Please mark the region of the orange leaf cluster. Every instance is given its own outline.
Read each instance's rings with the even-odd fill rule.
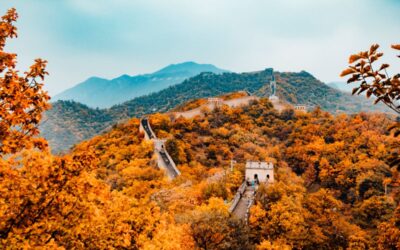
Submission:
[[[38,126],[42,117],[42,112],[49,108],[48,100],[50,99],[46,92],[42,90],[43,83],[37,82],[37,77],[42,81],[47,73],[45,69],[47,61],[36,59],[34,64],[30,68],[22,77],[15,68],[16,54],[4,52],[4,47],[7,39],[17,37],[16,28],[14,24],[18,16],[15,9],[11,9],[1,18],[0,25],[0,155],[5,154],[14,153],[24,148],[28,148],[37,147],[43,149],[48,145],[45,141],[35,137],[39,134]]]

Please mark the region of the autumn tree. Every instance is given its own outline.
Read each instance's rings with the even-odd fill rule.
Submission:
[[[44,76],[49,73],[45,70],[47,61],[40,59],[36,59],[34,63],[27,72],[22,75],[16,70],[16,63],[17,55],[13,53],[9,53],[4,51],[7,39],[17,37],[17,29],[14,24],[18,17],[18,15],[15,9],[11,9],[1,18],[0,25],[0,155],[14,153],[24,148],[38,147],[42,149],[48,144],[43,140],[36,138],[39,132],[38,126],[42,116],[42,112],[49,108],[48,100],[50,99],[46,92],[42,90]]]
[[[396,113],[400,115],[400,74],[398,73],[393,76],[389,76],[387,70],[390,66],[386,63],[376,66],[377,61],[384,55],[378,51],[379,45],[373,44],[368,51],[362,51],[356,54],[351,55],[349,59],[350,66],[341,73],[341,77],[351,75],[347,82],[351,83],[355,82],[361,84],[353,90],[353,94],[360,94],[365,92],[367,97],[374,96],[376,97],[375,103],[382,102]],[[379,233],[378,245],[379,249],[394,249],[399,248],[399,235],[400,227],[398,222],[400,217],[398,212],[400,207],[398,205],[395,213],[392,211],[394,207],[386,197],[374,196],[358,205],[355,217],[359,219],[367,226],[376,225],[381,222],[378,227]],[[392,151],[389,159],[390,165],[396,167],[400,171],[400,144],[397,140],[397,143],[391,147]],[[389,127],[395,137],[400,136],[400,122],[398,118],[395,124]],[[393,178],[384,185],[390,183],[398,187],[399,183],[398,178]],[[391,46],[394,50],[400,50],[400,44],[396,44]],[[394,177],[399,174],[394,172]],[[372,175],[370,179],[376,177]]]
[[[400,105],[398,102],[400,99],[400,73],[390,77],[387,72],[387,68],[389,68],[389,64],[382,64],[376,68],[376,63],[383,54],[384,53],[378,52],[379,44],[373,44],[368,51],[364,51],[354,54],[349,57],[349,62],[350,66],[341,73],[342,77],[349,75],[351,75],[347,82],[350,83],[359,82],[360,86],[353,89],[353,94],[360,94],[366,91],[366,96],[369,97],[373,95],[376,97],[375,103],[382,102],[397,113],[400,114]],[[392,48],[396,50],[400,50],[400,44],[396,45],[392,45]]]
[[[400,206],[398,206],[392,218],[380,224],[378,228],[379,232],[378,245],[378,249],[400,249]]]
[[[159,225],[155,228],[154,233],[154,237],[143,244],[143,249],[148,250],[157,250],[161,249],[166,250],[181,250],[194,249],[195,245],[191,232],[189,225],[185,224],[176,224],[172,218],[163,218]]]
[[[91,171],[97,166],[98,161],[90,151],[61,157],[52,156],[46,149],[46,141],[38,138],[38,127],[44,111],[49,107],[48,103],[49,97],[42,89],[44,76],[48,73],[45,71],[46,61],[39,59],[21,77],[16,69],[16,54],[8,53],[3,51],[7,39],[16,37],[16,29],[14,23],[18,17],[15,9],[11,9],[1,18],[0,25],[0,164],[0,248],[25,249],[33,248],[42,249],[73,248],[77,249],[92,248],[96,249],[129,247],[138,245],[140,232],[149,233],[144,230],[146,222],[151,225],[154,221],[135,219],[140,215],[144,215],[149,209],[151,214],[144,216],[156,220],[155,210],[151,206],[143,207],[145,210],[136,209],[129,198],[117,193],[111,193],[109,185],[96,178],[95,172]]]
[[[359,83],[358,87],[354,88],[352,94],[360,94],[365,92],[367,97],[376,96],[375,104],[381,102],[398,114],[400,114],[400,72],[390,77],[386,70],[391,66],[386,63],[380,65],[376,65],[378,60],[383,56],[383,52],[378,52],[379,46],[378,44],[373,44],[368,51],[362,51],[349,57],[349,67],[341,72],[341,77],[351,75],[347,82],[350,83]],[[400,149],[396,148],[392,154],[391,161],[391,165],[396,166],[400,169],[400,156],[399,158]],[[389,128],[394,131],[394,136],[400,136],[400,122],[398,122]],[[400,50],[400,44],[395,44],[390,47],[396,50]]]
[[[198,248],[206,250],[211,249],[251,249],[251,245],[248,239],[248,233],[244,224],[240,220],[231,217],[223,201],[217,198],[210,198],[209,204],[200,206],[183,218],[182,221],[190,225],[192,236]]]

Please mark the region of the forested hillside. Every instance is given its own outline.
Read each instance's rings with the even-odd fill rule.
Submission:
[[[146,113],[159,112],[164,112],[169,110],[180,104],[188,101],[192,99],[222,95],[226,93],[244,90],[249,92],[258,96],[270,96],[270,91],[269,84],[271,77],[272,69],[267,69],[263,71],[239,74],[235,73],[226,73],[219,75],[204,73],[185,81],[181,84],[173,86],[157,93],[142,97],[136,98],[121,105],[114,106],[110,110],[123,117],[140,116]],[[361,111],[376,110],[377,108],[362,98],[355,98],[331,88],[321,82],[305,71],[298,73],[286,73],[274,72],[277,83],[277,95],[282,99],[294,104],[305,104],[311,107],[319,106],[328,111],[333,113],[340,112],[353,113]]]
[[[216,96],[237,91],[244,90],[259,96],[270,96],[269,82],[271,78],[272,69],[267,69],[263,71],[239,74],[235,73],[225,73],[221,74],[203,73],[178,84],[156,93],[136,98],[123,104],[114,106],[109,109],[91,109],[78,103],[59,101],[53,104],[53,109],[45,113],[49,119],[41,126],[41,130],[46,139],[48,139],[54,152],[59,152],[67,149],[76,143],[93,136],[119,121],[156,112],[166,112],[181,104],[193,99]],[[323,109],[333,113],[341,112],[352,113],[360,111],[385,110],[382,106],[374,106],[361,97],[353,97],[331,88],[319,81],[307,72],[293,73],[286,73],[274,72],[277,82],[277,93],[280,98],[294,104],[298,103],[309,105],[309,110],[319,105]]]
[[[291,246],[297,249],[336,249],[341,248],[360,249],[395,246],[400,238],[400,231],[390,223],[399,219],[394,211],[400,202],[399,176],[397,171],[387,165],[389,152],[398,145],[399,140],[387,134],[386,129],[393,122],[383,115],[362,113],[349,116],[344,114],[335,117],[318,109],[308,114],[295,114],[291,109],[278,114],[267,100],[262,100],[248,107],[234,109],[223,107],[194,120],[179,119],[172,123],[167,116],[157,115],[152,118],[153,128],[161,138],[168,138],[167,148],[181,170],[184,177],[200,175],[195,169],[205,169],[223,167],[227,168],[232,158],[238,162],[237,170],[243,171],[243,164],[248,160],[271,160],[276,163],[279,182],[258,191],[256,204],[251,211],[249,240],[251,244],[261,244],[267,249],[280,249]],[[229,199],[234,186],[223,182],[219,185],[213,186],[207,197],[217,196],[223,199]],[[394,230],[395,236],[389,236],[387,230]],[[385,185],[387,185],[389,192],[385,197]]]
[[[71,146],[78,142],[88,139],[99,133],[116,122],[110,114],[100,109],[93,109],[83,104],[72,101],[58,101],[57,103],[53,104],[51,110],[45,113],[43,121],[40,126],[43,135],[49,142],[54,152],[58,153],[69,148]]]
[[[167,115],[157,114],[150,116],[152,126],[159,138],[169,138],[166,143],[167,149],[183,175],[169,183],[162,171],[157,169],[152,153],[152,143],[143,140],[143,135],[138,131],[139,123],[138,118],[116,126],[111,131],[75,146],[70,156],[75,159],[84,156],[91,157],[91,167],[83,172],[91,179],[77,178],[71,185],[87,186],[86,192],[79,195],[79,202],[70,208],[70,219],[76,216],[92,218],[79,222],[80,235],[71,234],[77,229],[73,222],[66,228],[55,222],[54,230],[58,232],[53,238],[52,244],[68,247],[78,244],[99,247],[108,246],[138,249],[237,249],[283,249],[395,249],[400,239],[400,230],[394,225],[399,219],[399,173],[387,165],[388,152],[400,141],[387,133],[385,128],[393,122],[383,115],[365,113],[334,116],[319,109],[307,114],[297,114],[291,109],[279,114],[265,98],[246,107],[238,108],[222,107],[194,119],[179,118],[173,123]],[[273,161],[275,165],[276,183],[259,188],[248,226],[228,213],[227,208],[243,178],[244,165],[247,160]],[[228,170],[231,158],[237,161],[233,172]],[[227,173],[219,178],[212,178],[221,171]],[[72,194],[65,194],[64,199],[72,199]],[[389,190],[385,196],[385,184]],[[98,211],[92,215],[89,210]],[[41,238],[33,238],[39,243]]]

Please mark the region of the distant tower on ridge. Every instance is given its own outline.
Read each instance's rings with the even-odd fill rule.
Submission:
[[[270,85],[271,95],[269,97],[270,100],[274,100],[275,101],[279,100],[279,98],[276,94],[276,83],[273,71],[272,69],[271,74],[271,78]]]

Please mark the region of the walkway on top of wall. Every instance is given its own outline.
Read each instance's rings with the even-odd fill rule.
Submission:
[[[239,189],[235,197],[229,210],[234,216],[245,221],[247,224],[247,222],[249,215],[249,211],[254,202],[255,194],[255,188],[251,186],[247,186],[244,182],[241,187]]]
[[[192,118],[198,115],[202,115],[202,110],[206,108],[212,110],[216,107],[221,104],[226,105],[230,107],[235,107],[244,106],[250,104],[251,101],[259,100],[259,97],[253,96],[247,96],[238,98],[234,99],[228,100],[223,100],[220,102],[209,102],[200,106],[200,107],[190,110],[182,112],[175,112],[171,113],[174,114],[176,118],[181,117],[188,118],[186,119]]]
[[[157,161],[158,167],[165,170],[170,179],[174,179],[181,174],[176,165],[168,153],[165,148],[164,140],[157,138],[150,125],[148,118],[145,117],[140,120],[140,129],[145,132],[145,139],[154,141],[154,149],[158,162]],[[254,202],[256,188],[251,186],[247,186],[245,181],[238,190],[232,203],[228,211],[238,218],[242,219],[247,223],[249,216],[250,209]],[[202,114],[202,111],[205,107],[211,110],[222,104],[232,107],[236,107],[248,105],[253,101],[259,100],[259,97],[253,96],[247,96],[234,99],[217,102],[209,102],[200,106],[200,107],[190,110],[182,112],[172,112],[177,117],[183,117],[189,119]],[[276,110],[281,111],[288,106],[277,100],[270,100]],[[220,173],[217,179],[224,175]]]
[[[145,117],[141,119],[140,124],[140,130],[144,132],[146,141],[147,140],[152,140],[154,144],[154,153],[156,154],[157,158],[157,164],[160,169],[164,169],[165,170],[167,175],[170,179],[174,179],[175,178],[181,174],[173,160],[165,148],[164,140],[160,139],[157,138],[155,134],[151,128],[149,121],[147,117]]]

